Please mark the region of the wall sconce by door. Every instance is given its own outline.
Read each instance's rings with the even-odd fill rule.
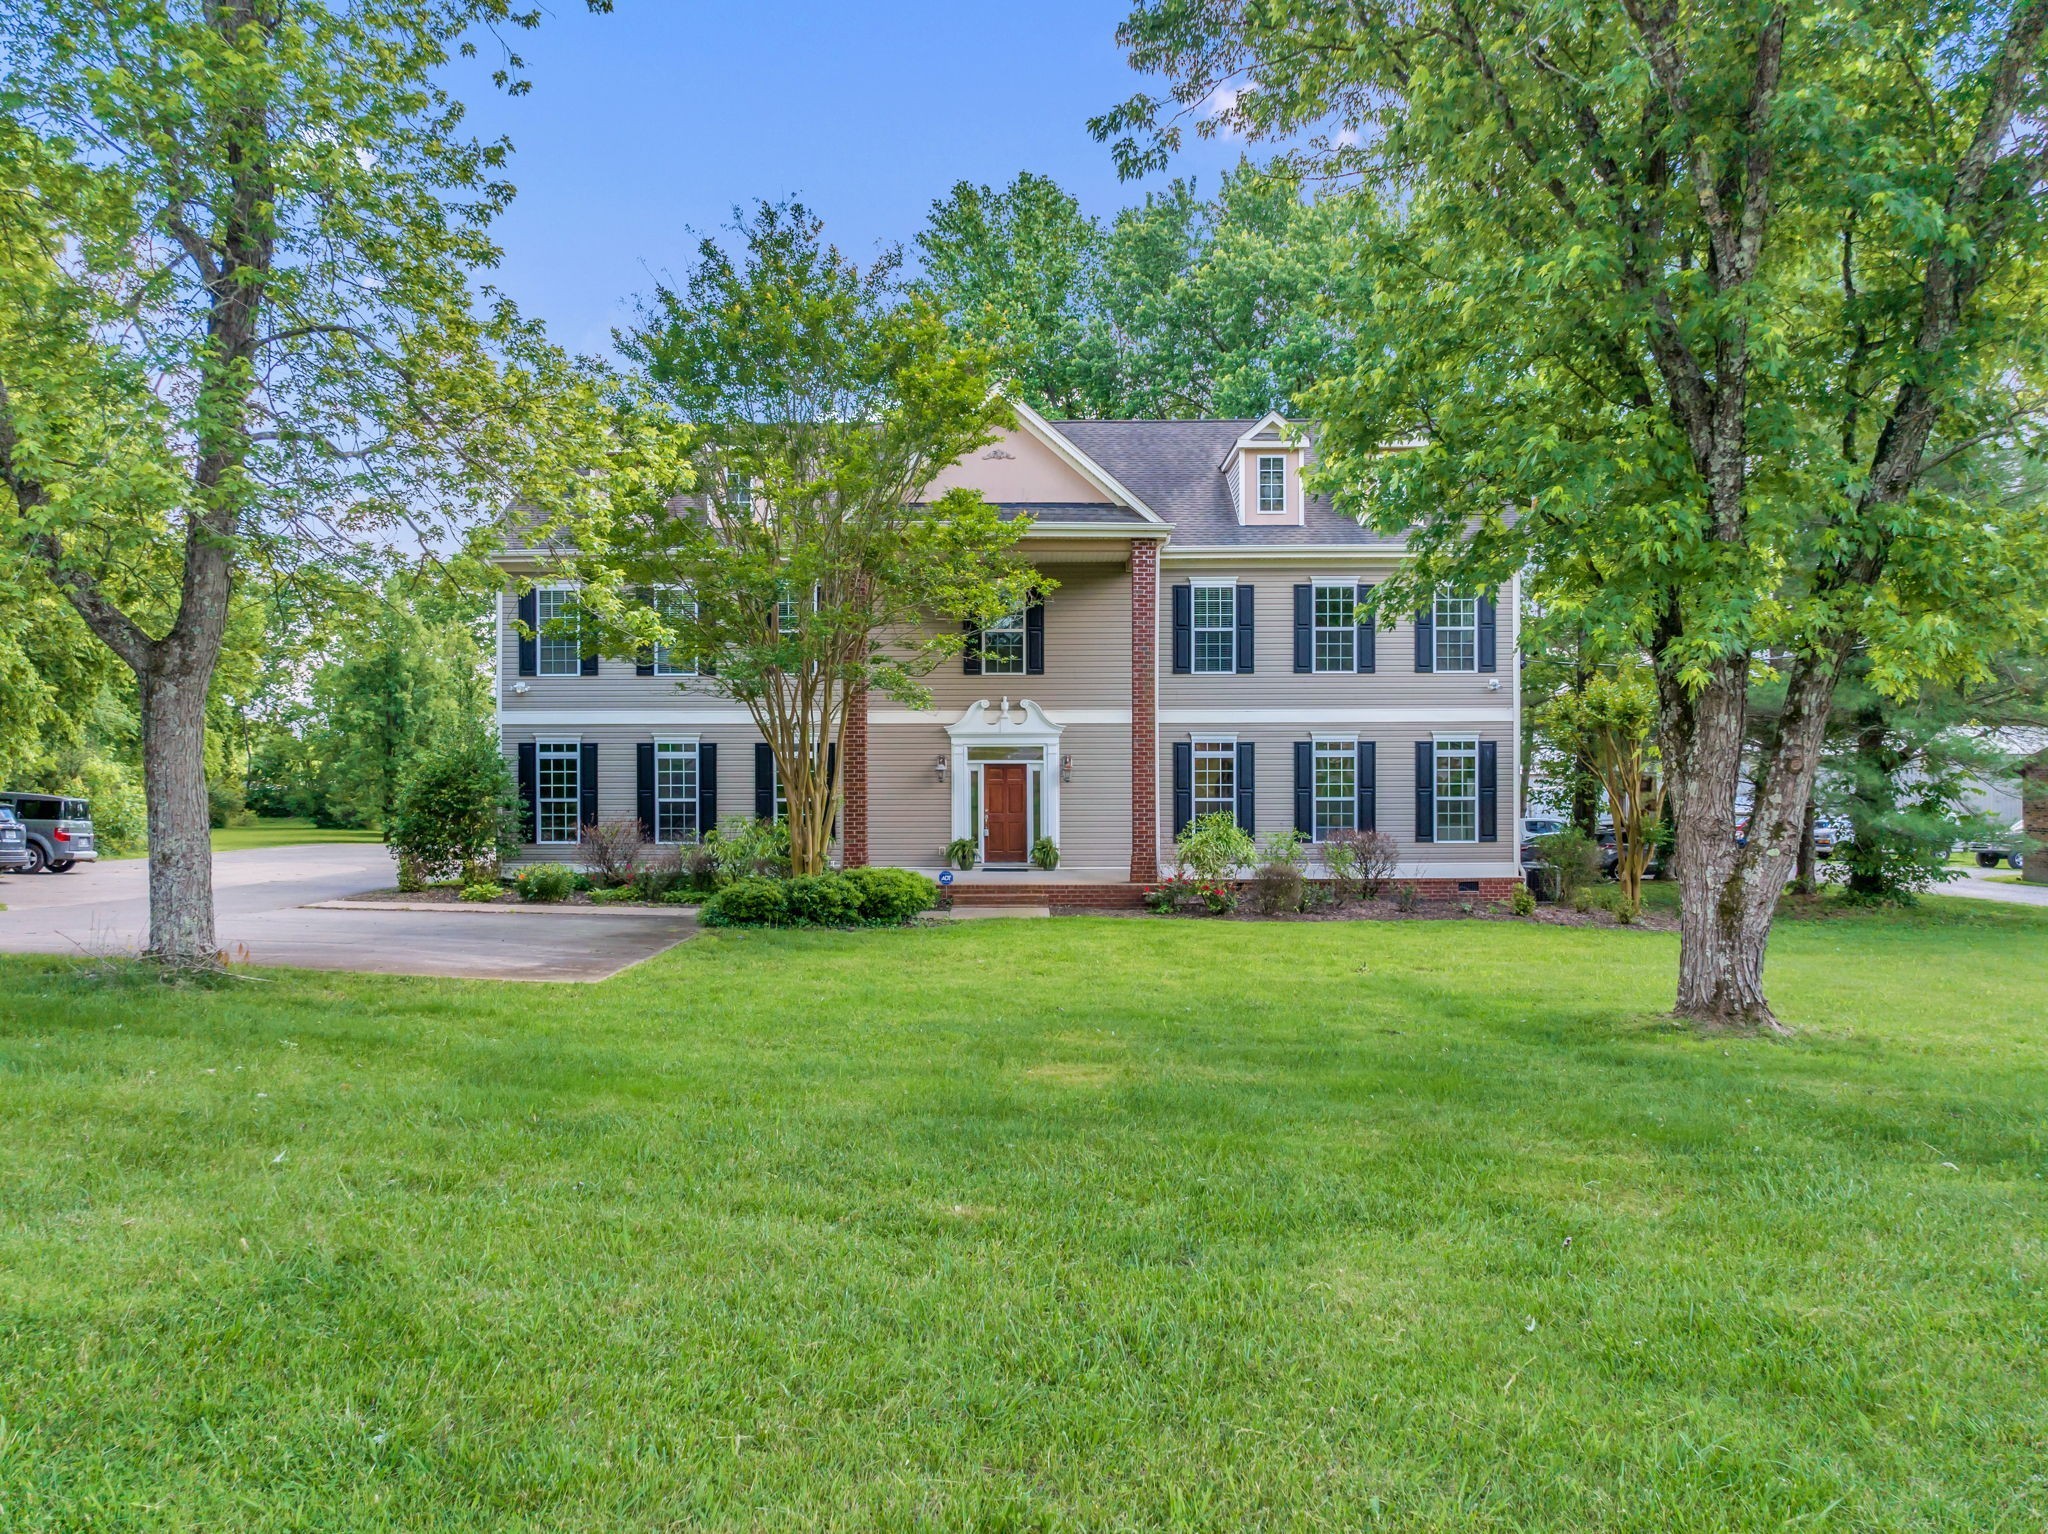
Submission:
[[[935,759],[934,770],[936,778],[942,782],[947,779],[949,766],[948,758],[942,754]]]
[[[1069,784],[1072,780],[1073,758],[1071,754],[1063,754],[1060,759],[1060,782]]]

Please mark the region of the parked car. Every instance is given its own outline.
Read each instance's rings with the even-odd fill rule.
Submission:
[[[1562,818],[1550,816],[1524,816],[1520,822],[1520,858],[1524,867],[1534,866],[1540,861],[1535,843],[1542,837],[1555,834],[1565,829],[1570,822]]]
[[[26,828],[10,805],[0,804],[0,871],[13,871],[27,868],[30,862]]]
[[[83,799],[14,791],[0,792],[0,803],[9,806],[25,826],[29,872],[68,872],[79,862],[97,861],[96,845],[89,803]]]
[[[1968,846],[1980,868],[1995,868],[2004,859],[2016,870],[2024,869],[2024,822],[2014,822],[2007,836],[1991,841],[1972,843]]]
[[[1607,818],[1596,823],[1596,839],[1600,848],[1602,873],[1607,878],[1617,878],[1619,864],[1618,841],[1613,822]],[[1650,877],[1658,877],[1662,870],[1661,856],[1653,844],[1643,872]]]

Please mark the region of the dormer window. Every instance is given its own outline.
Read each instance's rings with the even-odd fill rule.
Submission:
[[[1257,511],[1262,515],[1282,515],[1287,510],[1286,489],[1286,458],[1278,454],[1262,454],[1257,457]]]

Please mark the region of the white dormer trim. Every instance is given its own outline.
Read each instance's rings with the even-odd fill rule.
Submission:
[[[1257,421],[1235,441],[1219,466],[1219,470],[1228,470],[1242,453],[1257,451],[1298,451],[1306,445],[1305,436],[1279,412],[1274,411]],[[1273,439],[1260,440],[1269,429],[1278,434]]]
[[[1217,470],[1226,476],[1240,527],[1289,527],[1305,525],[1305,489],[1301,478],[1307,449],[1307,437],[1276,411],[1251,424],[1234,442]],[[1281,505],[1278,511],[1264,510],[1260,504],[1260,468],[1267,460],[1276,460],[1280,466]]]
[[[1049,422],[1021,400],[1010,398],[1009,402],[1023,431],[1063,461],[1067,466],[1103,491],[1107,499],[1136,511],[1149,523],[1165,526],[1164,520],[1105,469],[1077,447]]]

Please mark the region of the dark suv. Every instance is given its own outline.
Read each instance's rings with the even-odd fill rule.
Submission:
[[[68,872],[79,862],[96,861],[97,855],[89,804],[83,799],[10,791],[0,793],[0,805],[8,805],[25,825],[28,860],[26,867],[29,872]]]
[[[26,829],[9,805],[0,802],[0,872],[17,870],[27,868],[31,859],[27,849]]]

